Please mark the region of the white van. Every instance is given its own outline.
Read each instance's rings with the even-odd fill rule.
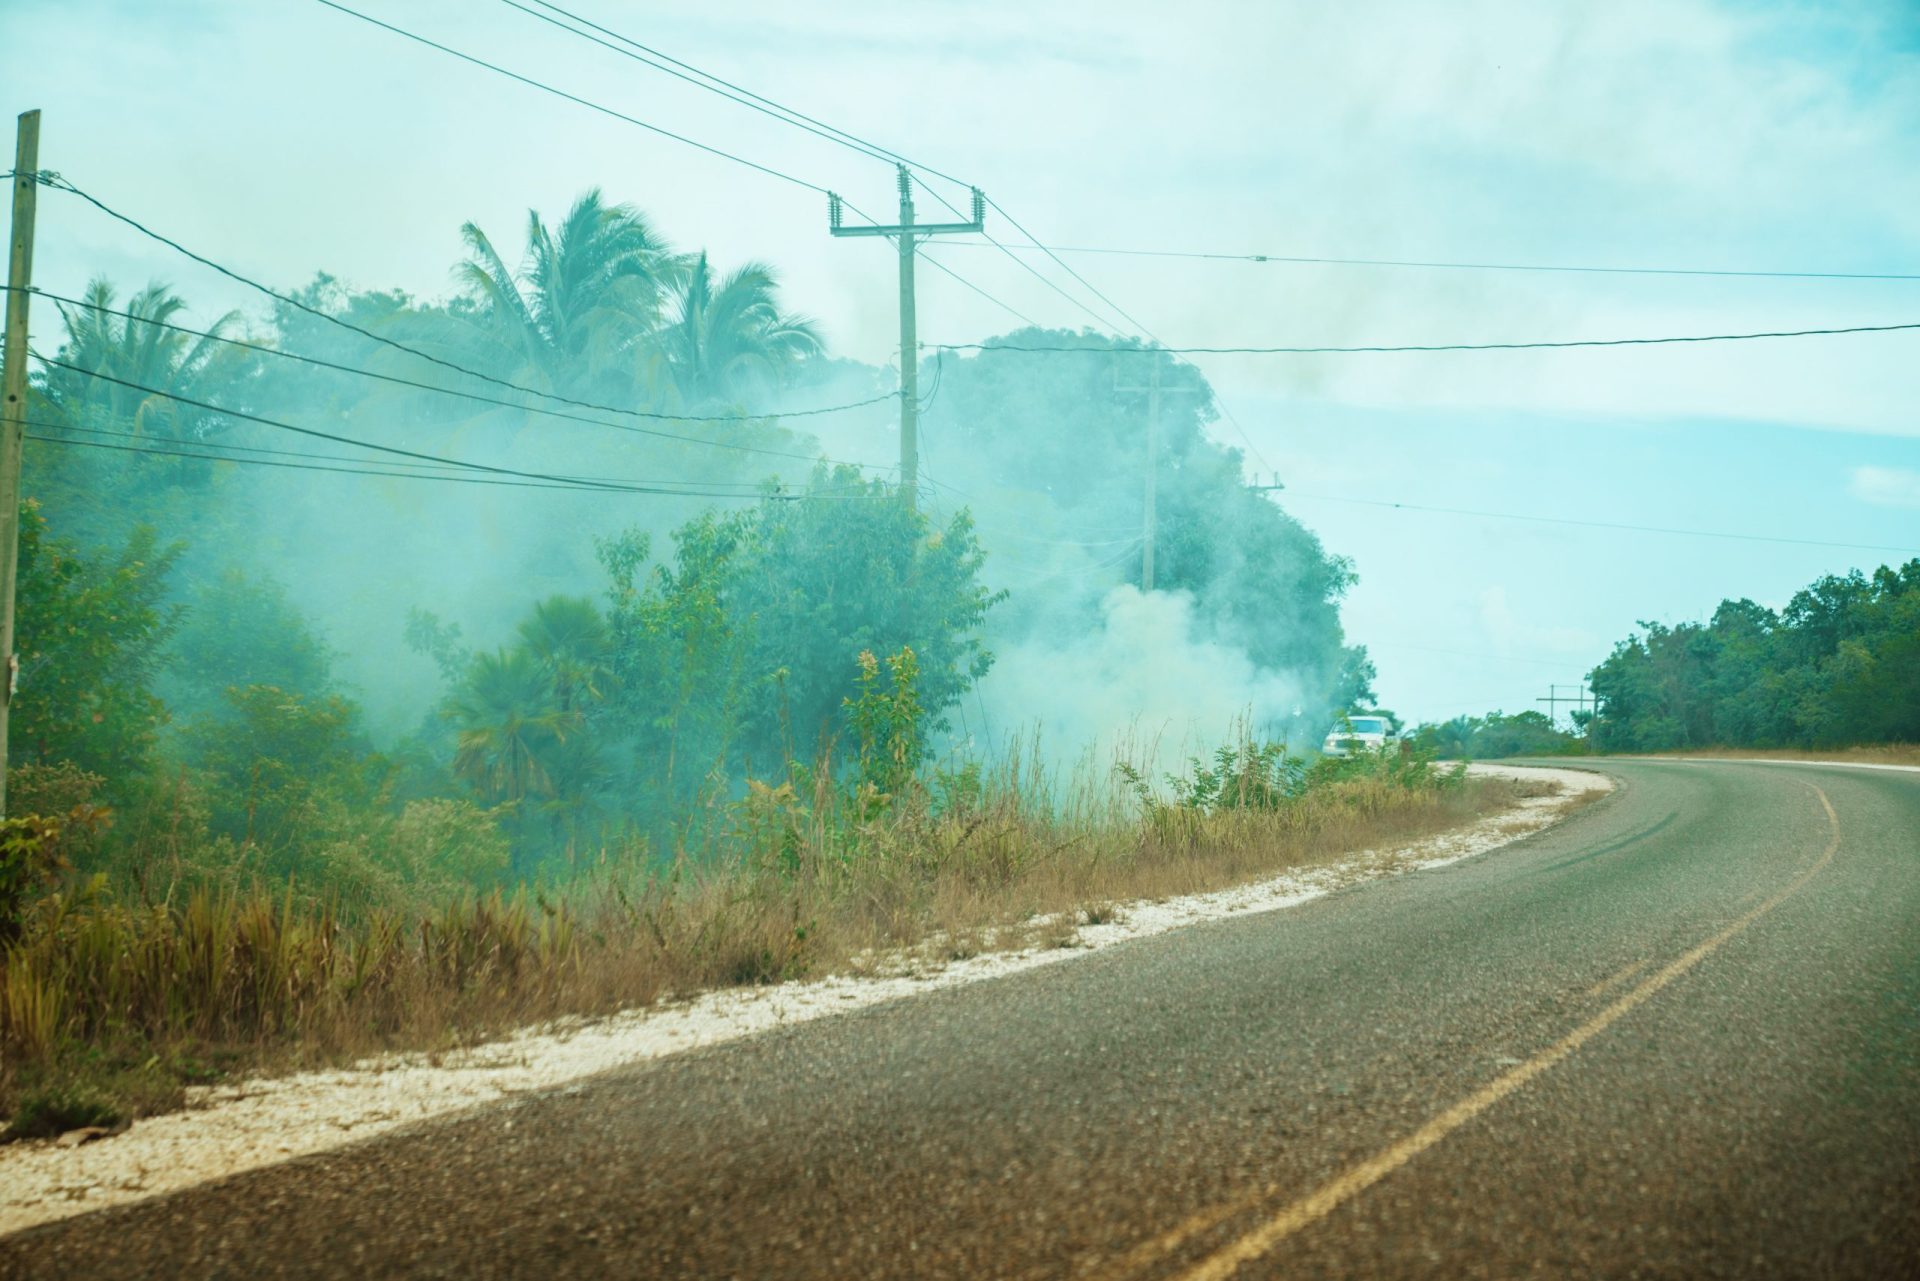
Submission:
[[[1379,750],[1398,739],[1387,716],[1368,714],[1345,715],[1326,738],[1321,749],[1324,756],[1346,756],[1353,752]]]

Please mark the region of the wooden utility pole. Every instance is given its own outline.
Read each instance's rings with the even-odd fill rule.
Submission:
[[[1575,705],[1577,709],[1584,710],[1588,700],[1587,688],[1583,683],[1573,687],[1577,690],[1577,694],[1562,696],[1557,693],[1561,685],[1551,684],[1549,696],[1534,701],[1548,703],[1550,724],[1557,724],[1557,703],[1566,702]],[[1595,704],[1597,709],[1597,698]]]
[[[1157,469],[1162,389],[1161,378],[1162,362],[1156,353],[1147,386],[1114,385],[1116,392],[1145,393],[1148,397],[1146,432],[1146,461],[1143,496],[1143,541],[1141,591],[1148,592],[1154,591],[1157,530]],[[1193,387],[1163,389],[1171,394],[1200,390]]]
[[[918,355],[915,286],[915,259],[917,243],[934,235],[983,232],[985,197],[979,188],[972,188],[972,221],[965,223],[915,224],[911,173],[905,164],[898,167],[899,217],[898,224],[846,227],[842,220],[842,199],[830,192],[830,233],[835,236],[888,236],[896,240],[899,256],[900,357],[900,494],[910,510],[916,503],[918,464],[917,420],[918,414]]]
[[[23,440],[28,394],[27,357],[30,286],[38,178],[38,148],[40,113],[37,109],[19,115],[14,172],[4,359],[0,375],[0,654],[5,656],[5,681],[0,686],[0,816],[6,815],[7,746],[10,706],[19,667],[15,649],[15,609]]]

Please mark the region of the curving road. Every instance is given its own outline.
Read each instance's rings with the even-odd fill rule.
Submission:
[[[1098,1278],[1731,1276],[1920,1277],[1920,773],[1734,763],[1601,762],[1622,788],[1554,830],[1489,856],[1336,894],[1285,912],[1196,927],[1051,966],[603,1076],[568,1090],[0,1240],[0,1277],[520,1276]]]

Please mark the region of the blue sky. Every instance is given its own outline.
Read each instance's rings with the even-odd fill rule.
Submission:
[[[1651,3],[1033,4],[648,5],[580,0],[573,7],[695,63],[976,182],[1054,243],[1346,256],[1920,272],[1920,15],[1913,5]],[[1362,574],[1347,615],[1352,635],[1375,646],[1384,701],[1417,718],[1531,704],[1550,682],[1574,682],[1637,620],[1701,617],[1724,595],[1780,604],[1810,578],[1892,557],[1869,551],[1676,537],[1393,511],[1310,497],[1360,498],[1920,549],[1920,335],[1654,350],[1318,359],[1204,358],[1201,363],[1297,512]],[[590,184],[643,206],[682,244],[708,244],[720,262],[769,258],[842,353],[883,363],[893,352],[892,263],[875,246],[827,239],[823,199],[452,62],[306,0],[74,1],[0,8],[0,42],[32,51],[4,106],[45,109],[43,163],[185,240],[271,279],[294,284],[322,267],[357,284],[445,294],[464,219],[512,239],[530,206],[556,213]],[[1171,345],[1467,341],[1727,331],[1920,320],[1920,282],[1812,282],[1478,273],[1081,258],[1074,265]],[[357,0],[355,6],[884,208],[893,181],[886,168],[679,85],[485,0]],[[98,270],[128,282],[166,278],[209,314],[246,300],[74,206],[43,206],[38,282],[67,293]],[[1029,315],[1067,326],[1085,318],[994,252],[948,248],[940,258]],[[1014,323],[990,304],[929,274],[922,292],[922,338],[973,341]]]

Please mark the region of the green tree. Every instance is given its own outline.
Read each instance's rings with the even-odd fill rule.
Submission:
[[[1432,751],[1444,759],[1495,759],[1526,755],[1561,755],[1585,751],[1583,739],[1555,728],[1548,715],[1530,709],[1510,716],[1496,710],[1483,718],[1464,716],[1442,723],[1422,725],[1410,736],[1416,747]]]
[[[562,707],[551,676],[527,648],[516,647],[475,655],[464,681],[448,703],[447,715],[456,727],[457,743],[453,767],[492,803],[520,803],[531,797],[551,796],[554,788],[550,767],[554,750],[580,725],[581,713]]]
[[[709,778],[780,774],[792,759],[811,760],[823,747],[850,740],[849,708],[859,704],[859,654],[914,655],[915,745],[905,755],[917,761],[927,736],[944,728],[948,711],[992,663],[980,629],[997,596],[978,581],[984,558],[964,512],[937,526],[923,513],[909,511],[887,486],[863,481],[854,468],[822,469],[798,501],[769,497],[743,512],[701,517],[677,531],[674,558],[639,580],[644,545],[633,539],[602,548],[614,580],[611,611],[619,690],[608,716],[622,725],[632,748],[637,782],[660,804],[677,804]]]
[[[1593,741],[1604,751],[1651,751],[1710,746],[1828,746],[1920,740],[1920,559],[1874,571],[1824,576],[1795,595],[1778,615],[1750,601],[1724,601],[1708,623],[1642,624],[1642,632],[1621,642],[1590,677],[1603,709],[1593,723]]]
[[[176,709],[195,712],[221,709],[228,688],[266,684],[312,698],[331,691],[334,651],[319,637],[283,585],[265,574],[253,575],[231,566],[196,587],[188,596],[182,622],[169,649],[164,690]]]
[[[694,405],[739,401],[777,385],[791,367],[822,352],[822,342],[812,321],[780,311],[777,301],[777,279],[772,267],[754,261],[741,266],[716,283],[706,252],[702,250],[683,274],[670,324],[661,335],[681,401]]]
[[[469,221],[461,230],[469,255],[456,270],[456,279],[479,307],[465,319],[474,350],[490,368],[550,390],[579,394],[610,386],[630,393],[641,384],[653,353],[649,344],[660,319],[665,297],[684,269],[643,214],[629,205],[608,205],[597,187],[580,196],[558,227],[551,230],[535,210],[528,213],[524,264],[518,272],[510,268],[481,227]]]
[[[611,688],[611,636],[606,621],[592,601],[581,597],[555,596],[536,604],[528,618],[517,628],[522,644],[551,682],[554,696],[563,711],[576,711],[604,700]]]
[[[54,367],[47,375],[46,392],[71,426],[108,429],[176,440],[202,440],[218,434],[225,423],[221,417],[168,398],[163,392],[200,400],[231,385],[247,363],[240,350],[218,341],[236,326],[240,313],[230,311],[203,328],[210,337],[197,337],[164,327],[167,322],[180,323],[188,304],[161,282],[152,282],[118,309],[116,289],[104,276],[90,281],[79,307],[58,304],[66,330],[60,358],[84,372]]]
[[[1328,551],[1316,536],[1268,496],[1247,489],[1240,451],[1219,444],[1206,430],[1220,417],[1212,392],[1199,370],[1138,343],[1084,332],[1024,329],[997,339],[975,357],[941,357],[923,371],[921,385],[939,392],[926,414],[929,463],[955,487],[983,497],[973,509],[998,554],[994,570],[1031,558],[1038,547],[1089,545],[1098,553],[1040,576],[1051,583],[1041,591],[1018,592],[996,618],[995,639],[1009,642],[1075,625],[1061,616],[1070,603],[1094,626],[1099,596],[1118,583],[1140,581],[1141,551],[1129,542],[1142,526],[1141,478],[1147,467],[1148,396],[1140,390],[1159,361],[1161,393],[1155,464],[1157,480],[1156,588],[1190,593],[1204,637],[1242,649],[1259,668],[1286,672],[1301,689],[1303,708],[1328,712],[1371,703],[1373,668],[1363,647],[1347,645],[1338,607],[1357,579],[1351,562]],[[1020,354],[1025,345],[1079,349],[1040,356]]]
[[[311,697],[265,684],[228,688],[223,713],[200,716],[182,732],[187,758],[205,777],[214,806],[210,826],[214,833],[261,852],[266,860],[257,868],[273,880],[304,871],[301,859],[338,830],[352,814],[374,806],[385,763],[371,752],[359,725],[359,707],[339,695]]]
[[[121,795],[145,772],[168,711],[152,689],[164,662],[167,640],[179,623],[179,609],[165,605],[168,573],[183,547],[159,545],[151,528],[136,528],[119,550],[83,553],[49,535],[37,505],[30,501],[21,507],[16,614],[20,671],[10,715],[10,751],[13,762],[51,765],[66,761],[106,778],[113,793]]]

